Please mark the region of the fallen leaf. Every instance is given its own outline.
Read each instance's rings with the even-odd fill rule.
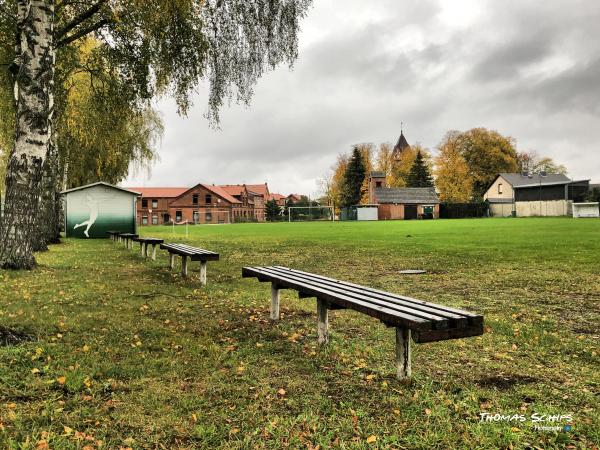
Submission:
[[[428,408],[425,409],[425,413],[427,416],[431,415],[432,411]]]
[[[278,395],[282,397],[286,395],[286,391],[282,388],[280,388],[277,393],[278,393]]]
[[[377,441],[377,437],[374,435],[372,435],[370,436],[366,439],[367,444],[368,443],[375,443]]]
[[[60,385],[64,385],[66,382],[66,378],[65,376],[61,376],[56,379],[56,380]]]

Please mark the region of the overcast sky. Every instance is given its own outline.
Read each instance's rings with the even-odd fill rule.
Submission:
[[[448,129],[464,130],[482,126],[516,138],[519,150],[536,150],[567,166],[571,176],[600,182],[600,4],[599,0],[413,0],[317,0],[303,24],[299,59],[292,71],[284,66],[262,78],[249,108],[235,105],[222,111],[221,131],[212,130],[206,120],[206,91],[201,90],[187,119],[178,116],[173,102],[166,100],[159,103],[165,123],[165,135],[159,151],[161,159],[149,175],[132,176],[126,184],[148,186],[187,186],[199,183],[268,183],[272,192],[313,194],[318,192],[317,182],[333,163],[338,153],[348,151],[354,143],[397,141],[402,121],[407,140],[434,149]]]

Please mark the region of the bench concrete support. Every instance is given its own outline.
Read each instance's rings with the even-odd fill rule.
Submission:
[[[324,345],[328,344],[329,340],[328,329],[328,311],[329,311],[327,303],[321,299],[317,299],[317,307],[318,329],[318,341],[319,345]]]
[[[145,242],[144,245],[144,257],[147,258],[148,258],[149,254],[149,243]]]
[[[275,283],[271,283],[271,298],[270,319],[276,321],[280,319],[280,291]]]
[[[144,243],[140,241],[140,244],[141,256],[144,256],[145,251],[144,248]]]
[[[397,374],[397,378],[401,380],[407,379],[411,377],[411,355],[410,346],[411,332],[409,328],[402,327],[396,327],[396,354]]]
[[[200,281],[201,285],[205,286],[207,283],[207,262],[205,261],[201,261],[200,264]]]
[[[187,277],[188,275],[188,258],[187,256],[183,256],[181,257],[182,261],[182,272],[181,270],[182,277]]]
[[[156,244],[152,244],[152,260],[155,261],[156,261]]]
[[[175,266],[175,255],[172,253],[170,253],[169,256],[169,265],[171,270],[173,270]]]

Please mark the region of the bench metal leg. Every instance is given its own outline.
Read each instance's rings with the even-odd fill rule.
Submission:
[[[275,283],[271,283],[271,298],[270,319],[276,321],[280,319],[280,291]]]
[[[201,261],[200,264],[200,281],[201,285],[205,286],[207,283],[207,262],[205,261]]]
[[[182,277],[187,277],[188,275],[188,257],[186,256],[182,256],[182,269],[181,274],[182,272]]]
[[[171,253],[169,253],[169,265],[171,270],[173,270],[175,266],[175,254]]]
[[[152,260],[155,261],[156,259],[156,244],[152,244]]]
[[[328,329],[328,307],[327,302],[317,298],[317,306],[318,328],[318,341],[319,345],[324,345],[328,344],[329,340]]]
[[[402,328],[398,327],[396,330],[396,354],[397,374],[397,378],[401,380],[405,380],[411,377],[411,356],[410,345],[411,333],[410,329],[403,327]]]

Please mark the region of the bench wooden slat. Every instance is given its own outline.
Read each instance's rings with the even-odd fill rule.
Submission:
[[[219,260],[219,254],[214,252],[203,249],[193,247],[182,244],[175,244],[171,243],[165,244],[164,243],[160,245],[160,248],[166,250],[170,253],[174,253],[183,256],[190,257],[191,260]]]
[[[157,238],[145,237],[141,237],[137,236],[139,237],[133,238],[133,241],[137,242],[148,243],[153,244],[151,243],[158,244],[162,243],[165,241],[163,239]]]
[[[408,326],[412,329],[426,331],[431,329],[432,325],[432,321],[421,318],[414,315],[402,313],[386,307],[372,304],[337,292],[286,277],[272,274],[256,267],[244,267],[242,271],[242,277],[255,277],[261,280],[271,281],[279,286],[304,291],[317,297],[363,313],[376,318],[393,325]]]
[[[436,320],[449,320],[452,327],[465,328],[468,326],[468,318],[462,315],[447,312],[440,309],[433,308],[428,305],[417,304],[399,299],[384,292],[374,292],[367,288],[351,286],[321,277],[306,273],[289,269],[287,270],[278,266],[271,269],[284,274],[293,274],[304,279],[309,280],[347,292],[358,294],[363,298],[371,298],[383,301],[387,304],[391,303],[397,306],[403,310],[421,312],[425,313],[424,318],[432,317]],[[448,328],[448,324],[445,326],[435,328]]]
[[[453,314],[467,318],[470,325],[477,325],[483,323],[483,317],[464,310],[419,300],[414,298],[392,293],[369,287],[367,287],[352,283],[338,280],[331,278],[294,269],[290,269],[282,266],[273,266],[279,269],[294,273],[302,274],[340,285],[359,289],[373,294],[380,295],[385,297],[400,300],[412,304],[429,308],[440,311],[440,313],[446,313]]]
[[[366,302],[373,305],[382,306],[394,311],[431,321],[434,329],[444,329],[449,328],[450,324],[448,318],[439,315],[433,314],[416,309],[390,302],[384,299],[376,298],[364,295],[360,292],[356,292],[356,289],[350,290],[339,285],[328,283],[324,283],[306,276],[294,274],[270,267],[263,267],[262,269],[267,273],[272,273],[274,277],[283,276],[306,283],[311,286],[324,289]],[[456,319],[460,319],[463,323],[462,328],[466,327],[467,323],[467,319],[456,316]]]

